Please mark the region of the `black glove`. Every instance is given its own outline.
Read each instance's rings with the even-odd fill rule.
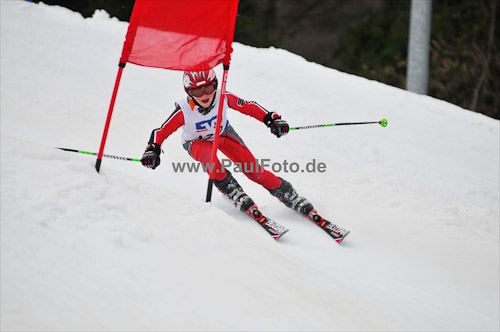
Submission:
[[[142,165],[146,167],[154,169],[159,166],[160,162],[160,156],[161,150],[160,145],[154,143],[150,145],[146,148],[146,149],[141,160]]]
[[[277,114],[273,112],[269,112],[264,118],[264,122],[266,126],[270,127],[272,133],[278,137],[278,138],[285,135],[289,132],[289,126],[287,122],[281,119],[281,117]]]

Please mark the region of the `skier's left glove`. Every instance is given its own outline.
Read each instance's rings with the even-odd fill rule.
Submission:
[[[161,149],[159,144],[154,143],[150,145],[146,148],[146,149],[141,160],[142,165],[149,168],[155,169],[160,163],[160,157]]]
[[[270,128],[272,133],[278,137],[278,138],[285,135],[289,132],[289,126],[287,122],[281,119],[280,115],[277,114],[277,113],[271,112],[267,114],[266,114],[264,118],[264,123]]]

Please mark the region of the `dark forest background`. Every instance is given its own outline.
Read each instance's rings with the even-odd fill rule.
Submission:
[[[240,0],[234,40],[250,46],[283,48],[314,62],[333,68],[401,88],[406,88],[406,69],[410,8],[411,0]],[[435,97],[500,120],[500,56],[498,51],[500,39],[499,26],[500,0],[433,0],[428,95]],[[85,17],[91,17],[96,9],[105,9],[111,16],[123,21],[129,21],[135,0],[43,0],[47,4],[59,5],[81,13]]]

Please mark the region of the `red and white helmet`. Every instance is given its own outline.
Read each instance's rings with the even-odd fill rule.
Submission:
[[[217,79],[214,71],[215,70],[211,69],[206,71],[193,72],[189,72],[185,71],[183,77],[183,81],[184,87],[187,93],[189,93],[188,90],[189,89],[195,88],[213,83],[214,81],[217,86]]]

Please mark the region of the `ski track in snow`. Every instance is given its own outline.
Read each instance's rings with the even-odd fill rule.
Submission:
[[[163,144],[162,165],[154,172],[135,162],[104,159],[100,175],[94,171],[95,157],[57,150],[57,146],[92,151],[98,149],[127,26],[99,10],[89,20],[61,7],[17,1],[1,1],[1,330],[280,330],[362,330],[499,331],[499,202],[500,144],[499,121],[426,96],[422,96],[320,66],[281,49],[259,49],[235,43],[227,90],[281,114],[292,126],[327,123],[389,120],[388,128],[373,125],[299,130],[277,140],[264,125],[233,111],[227,117],[257,158],[305,165],[313,160],[326,163],[326,173],[277,173],[291,182],[328,219],[352,231],[340,247],[311,222],[290,211],[262,188],[235,172],[237,179],[265,214],[291,230],[276,243],[257,224],[236,210],[215,191],[212,204],[203,203],[208,177],[201,173],[174,173],[171,162],[192,162],[180,144],[180,132],[175,133]],[[173,101],[184,93],[179,72],[127,65],[122,79],[105,153],[136,158],[141,156],[152,129],[159,127],[173,110]]]

